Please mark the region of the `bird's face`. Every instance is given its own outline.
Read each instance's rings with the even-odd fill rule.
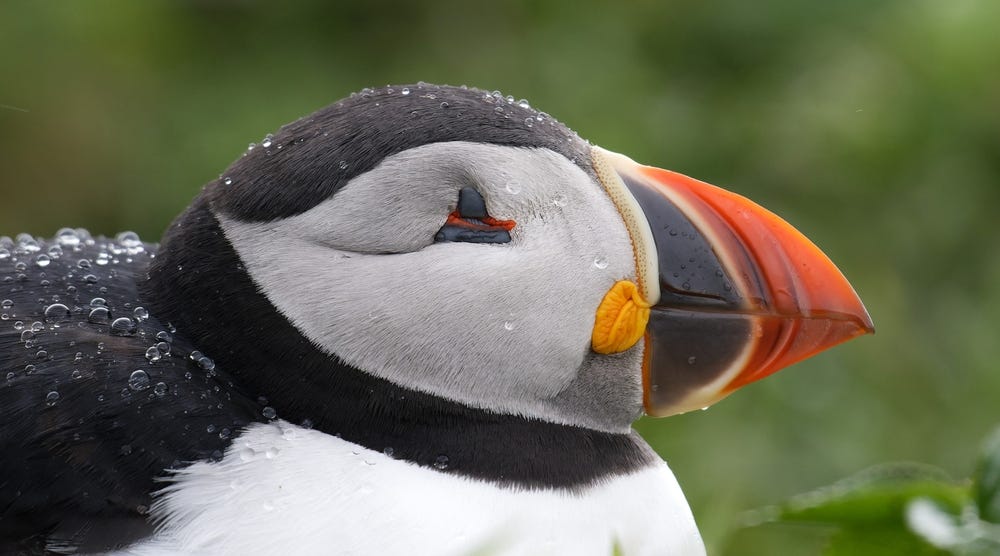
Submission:
[[[492,411],[611,431],[623,430],[641,414],[666,415],[710,405],[740,386],[872,328],[866,312],[846,280],[820,251],[786,223],[746,199],[680,175],[640,165],[566,134],[571,149],[553,147],[545,141],[492,141],[460,128],[460,115],[440,140],[413,141],[414,145],[365,163],[365,168],[329,187],[322,176],[348,168],[356,160],[342,158],[346,142],[301,122],[282,131],[273,150],[251,152],[210,188],[216,216],[257,287],[304,336],[332,358],[399,385]],[[400,122],[390,133],[422,133],[414,103],[383,92],[383,118]],[[440,88],[420,110],[476,110],[465,91]],[[271,201],[257,190],[266,185],[283,193]],[[488,105],[499,103],[520,122],[525,116],[495,97]],[[482,121],[504,113],[486,105]],[[521,130],[530,139],[537,123]],[[248,185],[262,175],[271,183]],[[349,135],[363,142],[363,131]]]

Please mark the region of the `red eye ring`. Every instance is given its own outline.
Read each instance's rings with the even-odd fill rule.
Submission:
[[[507,243],[511,241],[509,232],[516,226],[516,222],[512,220],[499,220],[488,215],[484,200],[479,192],[469,186],[460,190],[457,208],[449,214],[444,225],[435,236],[435,242],[501,243]]]

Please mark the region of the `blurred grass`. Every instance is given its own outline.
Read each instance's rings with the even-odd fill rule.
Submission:
[[[1000,41],[1000,3],[991,0],[761,1],[514,2],[482,4],[448,0],[427,4],[391,2],[125,1],[100,0],[86,3],[5,2],[0,7],[0,232],[51,235],[62,225],[83,226],[105,235],[129,228],[153,239],[204,183],[218,175],[247,145],[283,124],[365,86],[421,80],[499,89],[553,114],[596,144],[742,192],[782,215],[822,246],[852,281],[874,317],[878,331],[748,388],[708,411],[637,425],[669,463],[684,487],[712,554],[807,554],[821,541],[806,532],[741,534],[738,547],[724,540],[747,509],[776,502],[886,460],[919,460],[965,477],[980,440],[1000,416],[1000,341]]]

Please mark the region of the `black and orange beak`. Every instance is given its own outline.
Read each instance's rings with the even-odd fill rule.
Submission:
[[[784,220],[742,196],[674,172],[638,164],[623,156],[594,146],[593,156],[598,175],[622,214],[635,246],[639,291],[651,307],[645,336],[644,401],[648,415],[663,416],[706,407],[741,387],[842,342],[875,330],[865,307],[842,273],[814,244]]]

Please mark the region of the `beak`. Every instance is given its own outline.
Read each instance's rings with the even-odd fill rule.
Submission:
[[[651,416],[664,416],[706,407],[741,387],[842,342],[874,331],[872,321],[857,294],[840,271],[815,245],[785,221],[746,198],[677,173],[638,164],[627,157],[593,146],[592,153],[598,177],[622,214],[636,250],[638,291],[651,308],[645,335],[643,375],[645,411]]]

